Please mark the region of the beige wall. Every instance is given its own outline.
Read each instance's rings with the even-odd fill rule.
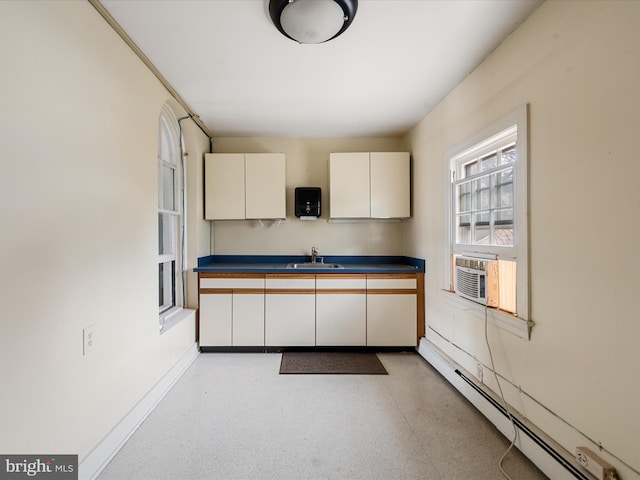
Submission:
[[[187,119],[180,122],[182,126],[185,155],[185,171],[187,187],[187,196],[186,200],[187,210],[186,218],[187,226],[186,265],[186,289],[187,307],[192,308],[198,308],[198,280],[197,275],[193,270],[197,265],[197,259],[210,254],[210,248],[212,227],[211,222],[204,220],[204,154],[210,151],[210,143],[208,138],[191,119]],[[175,101],[170,101],[175,111],[180,112],[180,108]],[[185,115],[178,113],[178,119]]]
[[[444,151],[521,105],[530,104],[529,142],[531,318],[536,322],[530,342],[491,327],[489,333],[498,371],[524,393],[504,383],[508,401],[572,453],[579,444],[599,449],[584,436],[602,443],[603,455],[617,467],[625,479],[640,478],[640,431],[638,365],[639,314],[635,297],[640,259],[637,242],[640,235],[640,166],[637,143],[640,126],[640,54],[640,2],[546,2],[405,138],[414,160],[414,219],[407,224],[407,253],[427,260],[426,297],[427,338],[473,373],[476,358],[489,364],[482,321],[450,306],[444,299]],[[562,417],[557,419],[528,396]]]
[[[43,2],[4,2],[0,2],[0,47],[2,62],[0,97],[1,230],[2,304],[0,347],[0,375],[3,384],[0,399],[0,453],[79,453],[81,461],[195,343],[195,321],[184,321],[161,336],[158,331],[157,298],[157,130],[159,110],[170,95],[87,2],[69,1]],[[92,354],[83,358],[82,328],[94,324],[95,346]],[[209,143],[190,132],[189,148],[196,151]]]
[[[219,153],[285,152],[286,156],[286,173],[287,195],[286,205],[287,219],[279,225],[267,221],[262,227],[258,221],[214,221],[213,245],[215,254],[310,254],[311,247],[315,245],[323,255],[403,255],[402,222],[369,221],[349,223],[328,223],[329,209],[328,166],[330,153],[344,151],[398,151],[401,147],[401,138],[332,138],[328,139],[215,137],[213,151]],[[295,187],[320,187],[322,191],[322,217],[315,221],[301,221],[294,216],[294,191]]]

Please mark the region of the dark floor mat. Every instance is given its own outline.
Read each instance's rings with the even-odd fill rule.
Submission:
[[[345,352],[283,352],[279,374],[381,374],[385,375],[388,374],[386,370],[375,353]]]

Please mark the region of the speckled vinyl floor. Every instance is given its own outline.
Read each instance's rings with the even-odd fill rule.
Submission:
[[[279,375],[281,354],[208,354],[201,354],[100,475],[97,480],[149,480],[322,479],[378,479],[465,480],[502,479],[497,462],[510,443],[499,432],[418,355],[413,353],[378,354],[389,375]],[[505,459],[504,468],[514,480],[535,480],[547,478],[518,451],[513,449]]]

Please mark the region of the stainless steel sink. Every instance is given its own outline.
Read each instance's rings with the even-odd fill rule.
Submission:
[[[344,268],[341,264],[335,263],[305,262],[303,263],[291,263],[287,264],[287,269],[342,269]]]

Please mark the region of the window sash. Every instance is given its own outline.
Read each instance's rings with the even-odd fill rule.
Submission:
[[[504,248],[513,247],[515,226],[514,221],[516,213],[516,208],[514,202],[514,188],[513,179],[516,174],[516,164],[510,163],[505,165],[488,169],[457,181],[453,181],[451,191],[454,201],[456,229],[454,239],[455,245],[489,245]],[[511,180],[503,181],[507,172]],[[462,167],[466,172],[469,161]]]

